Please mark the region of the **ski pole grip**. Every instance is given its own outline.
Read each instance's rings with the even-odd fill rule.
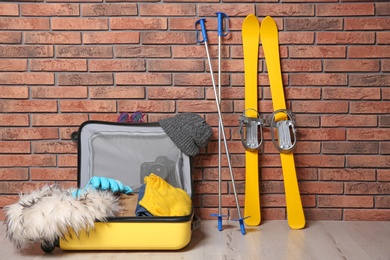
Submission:
[[[218,24],[218,36],[226,36],[229,32],[229,19],[228,15],[222,12],[217,12]],[[225,21],[225,25],[224,27],[223,21]],[[225,27],[225,31],[224,29]]]
[[[200,19],[195,22],[196,36],[196,38],[197,42],[201,43],[202,42],[207,42],[207,34],[205,24],[206,19],[204,18],[202,19]],[[199,39],[199,33],[197,27],[198,23],[200,25],[202,34],[202,39]]]

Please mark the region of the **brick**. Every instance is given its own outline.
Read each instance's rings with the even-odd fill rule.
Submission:
[[[386,209],[381,210],[377,209],[345,209],[344,212],[344,220],[349,221],[389,221],[390,219],[390,210]]]
[[[108,28],[108,18],[51,18],[52,26],[51,24],[52,30],[67,30],[71,31],[88,30],[107,30]]]
[[[258,16],[273,16],[271,17],[280,16],[286,16],[290,17],[295,16],[314,16],[314,5],[312,4],[262,4],[256,6],[256,12]]]
[[[2,136],[2,140],[37,140],[41,139],[45,140],[54,139],[58,139],[58,129],[52,128],[3,128],[1,132],[0,132]]]
[[[327,72],[342,72],[349,71],[353,72],[368,71],[374,71],[379,72],[380,68],[380,65],[378,60],[355,60],[352,62],[349,60],[324,60],[324,71]]]
[[[204,180],[208,180],[212,181],[218,179],[218,169],[214,168],[208,168],[204,170]],[[236,168],[233,172],[234,179],[237,180],[245,180],[245,169]],[[222,169],[221,170],[221,179],[227,181],[231,180],[230,171],[226,168]]]
[[[236,127],[240,115],[236,114],[222,113],[222,117],[224,124],[225,127]],[[214,114],[207,114],[205,118],[209,125],[216,128],[213,128],[214,132],[215,130],[215,134],[214,136],[216,141],[217,139],[218,114],[216,113]],[[241,138],[239,134],[237,128],[237,138],[231,137],[230,136],[230,131],[226,129],[225,130],[225,134],[227,139],[233,138],[234,139],[240,140]],[[215,103],[214,101],[214,105],[215,107]]]
[[[319,16],[365,16],[374,15],[374,6],[375,8],[374,3],[366,3],[358,4],[360,3],[355,3],[353,4],[320,4],[316,5],[316,15]]]
[[[19,196],[13,195],[4,195],[0,196],[0,207],[4,207],[18,202],[19,200]],[[1,220],[4,221],[4,218]]]
[[[380,154],[390,154],[390,147],[389,143],[381,143],[380,146]]]
[[[390,32],[377,32],[377,40],[378,44],[390,44]]]
[[[2,8],[0,10],[0,16],[19,16],[19,8],[18,4],[10,3],[2,3]]]
[[[382,127],[386,127],[390,126],[390,116],[386,115],[379,115],[379,126]]]
[[[65,153],[66,154],[73,153],[77,153],[77,144],[71,141],[37,141],[31,143],[32,145],[32,152],[35,154],[61,154]]]
[[[66,58],[112,58],[113,56],[113,51],[111,46],[58,46],[56,49],[56,55],[57,57]]]
[[[360,126],[369,127],[373,127],[377,126],[377,116],[375,115],[324,115],[322,116],[321,117],[321,126],[324,127],[362,127]]]
[[[341,140],[345,140],[346,136],[345,131],[344,129],[322,128],[316,129],[309,129],[304,128],[297,130],[299,140],[308,140],[312,141],[314,140],[321,141],[319,140],[329,141],[334,140],[332,141]]]
[[[317,43],[320,44],[374,44],[375,40],[375,33],[373,32],[316,32],[317,38]]]
[[[126,111],[133,111],[154,112],[171,112],[171,113],[175,111],[175,102],[173,101],[161,101],[145,100],[142,100],[138,101],[118,101],[118,110],[119,112]]]
[[[116,46],[114,47],[115,51],[115,57],[124,58],[161,58],[165,57],[166,58],[171,57],[171,55],[170,46]]]
[[[280,32],[279,35],[279,44],[313,44],[314,42],[314,32]]]
[[[382,182],[383,183],[367,182],[348,182],[350,183],[345,183],[345,190],[346,194],[388,194],[390,190],[390,183]]]
[[[151,99],[204,99],[204,88],[200,87],[180,87],[176,88],[172,87],[149,87],[148,90],[148,98]]]
[[[195,22],[200,18],[197,17],[169,17],[168,20],[169,24],[169,28],[172,30],[193,30]],[[206,23],[208,30],[212,29],[217,28],[217,22],[216,22],[212,20],[207,20]]]
[[[38,87],[31,87],[32,93],[32,97],[40,99],[41,98],[87,98],[87,87],[42,87],[36,86]]]
[[[2,59],[4,60],[0,60],[0,71],[26,71],[27,69],[27,60],[23,59]]]
[[[245,94],[245,92],[244,88],[238,87],[231,87],[233,88],[227,87],[221,87],[221,99],[228,99],[230,100],[239,99],[239,100],[244,98]],[[215,99],[214,90],[212,87],[210,88],[206,88],[206,99]],[[258,97],[261,98],[261,93],[258,93]],[[237,118],[239,117],[235,118],[235,121],[239,119]],[[192,87],[188,88],[190,89],[194,88]],[[217,119],[216,119],[217,121],[219,120]]]
[[[195,40],[196,40],[195,33],[196,32],[170,32],[172,31],[162,32],[159,31],[155,32],[141,32],[141,40],[142,44],[194,44]]]
[[[375,204],[376,208],[383,208],[387,209],[390,208],[390,197],[388,196],[376,196],[375,200]]]
[[[31,73],[15,72],[13,73],[4,73],[0,74],[0,84],[7,84],[18,85],[22,84],[35,85],[39,84],[42,85],[50,85],[54,84],[54,77],[53,73]]]
[[[79,5],[77,4],[47,4],[41,3],[43,4],[32,3],[34,4],[22,4],[21,7],[21,12],[22,16],[79,16],[80,12],[79,11]]]
[[[71,136],[73,132],[77,132],[78,131],[78,127],[74,127],[70,126],[72,127],[62,127],[58,130],[60,130],[60,139],[63,140],[71,140]]]
[[[388,137],[390,133],[390,129],[385,129],[387,128],[382,129],[374,128],[376,129],[372,129],[366,128],[368,129],[348,129],[347,132],[348,140],[380,140],[378,141],[388,140]]]
[[[291,85],[302,86],[306,85],[323,86],[340,86],[347,85],[347,75],[343,74],[318,74],[311,73],[313,74],[294,74],[290,75],[290,83]]]
[[[30,67],[31,71],[87,71],[87,63],[85,59],[34,59],[30,61]]]
[[[369,17],[371,18],[345,18],[344,20],[345,26],[345,30],[360,30],[358,31],[365,30],[386,30],[390,29],[390,18],[387,17],[385,18]]]
[[[20,44],[22,40],[22,33],[20,32],[10,32],[2,31],[1,35],[0,36],[0,43],[5,44],[14,44],[18,43]]]
[[[62,112],[117,112],[116,107],[116,101],[112,100],[60,100],[60,108]]]
[[[316,115],[299,115],[297,116],[296,117],[296,127],[319,127],[320,125],[320,117]]]
[[[345,58],[346,56],[346,47],[344,46],[290,46],[289,49],[289,54],[291,58]]]
[[[318,199],[318,207],[337,208],[372,208],[374,205],[374,200],[372,196],[339,196],[335,195],[337,196],[319,196]]]
[[[145,3],[139,5],[139,14],[142,16],[195,16],[196,14],[196,7],[198,7],[194,4],[182,4],[184,3],[176,4],[145,4]]]
[[[135,98],[141,99],[145,98],[145,88],[143,87],[138,87],[134,86],[128,87],[126,86],[120,87],[116,86],[118,87],[90,87],[89,90],[90,94],[90,98],[95,99],[107,99],[111,98],[118,99],[137,99]],[[150,88],[148,88],[148,92],[150,92]]]
[[[58,85],[70,86],[91,85],[112,85],[113,83],[113,77],[111,73],[76,73],[72,74],[59,74],[58,77]]]
[[[99,71],[109,72],[114,71],[145,71],[146,69],[144,60],[132,60],[128,59],[124,60],[125,59],[117,60],[101,60],[98,59],[94,60],[90,60],[89,63],[89,71],[94,71],[92,72]]]
[[[88,120],[88,115],[86,114],[33,114],[32,117],[32,125],[40,127],[45,126],[78,126],[83,123],[83,122]]]
[[[137,15],[137,4],[133,3],[120,3],[110,4],[106,3],[102,4],[101,3],[97,4],[82,4],[81,6],[81,10],[83,17],[94,16],[120,16]]]
[[[139,29],[146,30],[166,30],[168,27],[167,19],[165,18],[152,18],[144,17],[140,18],[136,17],[113,17],[111,18],[110,19],[110,28],[113,30],[141,30]]]
[[[365,113],[375,114],[382,113],[386,114],[390,113],[390,102],[382,101],[380,103],[373,101],[364,101],[360,102],[352,102],[350,106],[350,112],[353,113]]]
[[[243,60],[221,60],[221,73],[228,72],[244,72],[244,63],[241,61]],[[212,68],[218,68],[218,61],[216,60],[212,61],[211,60]],[[260,63],[258,67],[258,71],[262,71],[262,64]],[[206,71],[210,71],[208,63],[207,63],[206,67]]]
[[[7,86],[0,86],[0,98],[8,99],[23,98],[28,98],[29,96],[29,91],[28,87],[23,87],[11,86],[13,87]]]
[[[17,141],[19,142],[11,141],[4,141],[0,142],[0,154],[11,154],[26,153],[30,153],[30,144],[29,142],[25,142]]]
[[[382,60],[382,71],[389,72],[390,70],[390,60]]]
[[[350,76],[350,84],[353,86],[390,86],[390,75],[386,75],[368,74],[355,74]]]
[[[202,101],[198,100],[194,101],[186,100],[187,101],[182,100],[178,100],[177,103],[177,108],[179,112],[217,112],[217,108],[215,102],[216,101]],[[231,102],[224,101],[226,102],[221,102],[221,111],[224,112],[231,112],[233,111],[233,107]]]
[[[0,27],[4,30],[49,30],[50,28],[50,22],[49,18],[23,18],[17,17],[19,18],[0,18]]]
[[[28,126],[29,124],[29,116],[26,114],[16,114],[12,113],[14,114],[0,114],[0,126]]]
[[[377,15],[381,16],[384,15],[382,16],[390,15],[390,4],[388,3],[376,3],[375,6],[375,10]]]
[[[318,72],[322,70],[321,60],[283,60],[285,59],[281,60],[281,68],[283,72],[310,72],[308,71]]]
[[[209,72],[208,74],[204,73],[200,74],[193,73],[195,74],[183,73],[181,74],[176,74],[174,78],[174,85],[177,86],[195,86],[193,85],[201,86],[205,86],[207,85],[212,86],[212,82],[211,79]],[[228,75],[222,73],[221,78],[221,84],[224,85],[229,85],[229,80]],[[215,80],[217,77],[217,75],[214,75]]]
[[[292,104],[292,108],[293,112],[308,113],[347,113],[348,111],[348,102],[342,101],[303,101],[299,102],[293,102]]]
[[[346,162],[347,166],[351,168],[355,167],[366,168],[388,168],[390,165],[389,161],[390,157],[388,156],[380,155],[382,156],[377,156],[371,155],[373,156],[368,156],[368,155],[363,157],[358,155],[349,155],[351,156],[347,156],[347,160]]]
[[[343,194],[343,183],[339,182],[301,182],[299,185],[301,195],[302,194]]]
[[[115,76],[115,80],[118,85],[170,85],[172,82],[171,75],[167,73],[116,73]]]
[[[0,46],[0,57],[7,58],[38,58],[49,57],[53,57],[53,46]]]
[[[343,156],[337,155],[334,156],[330,155],[298,155],[294,158],[296,158],[296,166],[299,167],[316,167],[335,168],[344,167],[344,160]]]
[[[148,71],[194,71],[192,72],[199,71],[204,71],[205,67],[205,65],[204,61],[198,60],[167,60],[162,59],[160,60],[149,60],[147,63]]]
[[[46,185],[55,184],[52,182],[1,182],[0,185],[0,193],[8,194],[12,194],[29,193],[40,188],[41,188]]]
[[[83,40],[84,44],[126,44],[139,43],[140,41],[140,33],[138,32],[131,32],[127,31],[125,32],[84,32],[83,35]]]
[[[379,146],[378,143],[356,142],[347,142],[349,143],[341,142],[324,142],[322,148],[322,152],[325,154],[377,154],[379,150]]]
[[[335,88],[331,87],[327,88],[323,88],[323,98],[325,99],[338,100],[336,99],[345,100],[379,100],[381,97],[380,89],[379,88],[353,87],[344,88],[334,87]]]
[[[375,171],[374,169],[351,169],[343,168],[341,169],[319,169],[319,180],[326,181],[374,181],[376,180]]]
[[[311,209],[305,209],[305,218],[308,220],[333,220],[342,220],[343,212],[342,214],[342,209],[322,209],[315,208]]]
[[[348,58],[390,58],[390,46],[349,46],[348,54]]]
[[[116,113],[100,113],[98,114],[89,114],[89,120],[105,121],[112,122],[116,122],[118,118],[118,114]]]
[[[77,155],[58,155],[58,166],[61,167],[77,167],[78,162],[77,157]]]
[[[1,100],[0,103],[0,111],[3,112],[57,112],[57,101],[51,100]]]
[[[54,155],[27,155],[23,154],[25,155],[0,155],[0,166],[3,167],[19,167],[26,166],[30,167],[39,166],[55,166],[56,164],[56,156]],[[1,185],[0,188],[0,193],[3,193],[1,187]],[[1,182],[0,182],[0,185],[5,184]]]
[[[27,44],[81,44],[81,34],[78,32],[25,32],[24,35],[24,42]]]
[[[198,16],[202,17],[205,16],[215,16],[216,11],[217,12],[223,12],[229,14],[230,17],[235,17],[239,16],[244,17],[248,14],[253,13],[255,13],[255,6],[252,4],[223,4],[217,3],[219,4],[198,4]]]
[[[264,220],[285,220],[286,218],[286,213],[285,209],[272,208],[268,208],[266,209],[262,209],[261,212],[261,218]],[[215,221],[215,218],[214,219]]]
[[[342,30],[343,28],[343,19],[339,18],[289,18],[285,20],[285,29],[288,31],[321,31],[338,30]]]
[[[77,179],[77,169],[73,168],[33,168],[30,170],[31,180],[36,181],[41,181],[39,180],[48,181],[54,181],[58,180],[63,181],[71,180],[72,181],[76,181]]]

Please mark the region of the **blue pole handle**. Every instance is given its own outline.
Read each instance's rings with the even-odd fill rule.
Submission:
[[[226,36],[229,32],[229,19],[228,15],[222,12],[217,12],[218,24],[218,36]],[[225,21],[225,25],[224,27],[223,21]]]
[[[205,25],[206,19],[204,18],[202,19],[200,19],[195,22],[196,35],[196,39],[198,43],[207,42],[207,34]],[[197,28],[198,23],[200,25],[202,34],[202,39],[199,39],[199,32]]]

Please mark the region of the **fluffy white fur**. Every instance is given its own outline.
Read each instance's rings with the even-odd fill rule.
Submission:
[[[6,217],[5,221],[7,237],[19,248],[23,247],[31,243],[39,242],[43,244],[52,246],[59,238],[63,238],[69,234],[69,229],[72,229],[77,235],[81,231],[89,231],[94,228],[94,220],[105,221],[107,217],[112,217],[120,211],[120,205],[117,198],[111,192],[92,189],[84,192],[77,198],[72,196],[73,189],[64,190],[56,186],[46,186],[41,189],[34,191],[29,194],[20,195],[20,199],[18,203],[6,207],[5,210]]]

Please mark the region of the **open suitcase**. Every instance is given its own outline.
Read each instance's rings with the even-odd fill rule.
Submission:
[[[125,185],[131,186],[136,197],[143,182],[144,177],[152,172],[164,179],[172,185],[183,189],[192,197],[191,157],[183,153],[173,142],[158,123],[136,123],[130,124],[93,121],[87,121],[81,125],[77,133],[78,149],[78,187],[84,187],[92,176],[102,176],[120,181]],[[192,212],[189,216],[171,217],[143,217],[135,216],[133,209],[126,209],[121,216],[109,218],[107,222],[95,222],[95,229],[88,232],[83,232],[77,235],[72,232],[63,239],[59,240],[58,246],[65,250],[177,250],[183,248],[190,242],[193,229],[200,224],[200,220]],[[129,200],[136,201],[135,197]]]

